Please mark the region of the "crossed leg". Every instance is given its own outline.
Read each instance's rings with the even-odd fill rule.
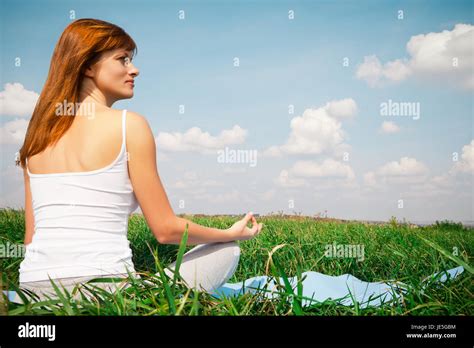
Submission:
[[[236,241],[230,241],[232,242],[202,244],[198,245],[184,254],[179,270],[179,273],[188,288],[209,292],[213,292],[227,282],[232,276],[237,268],[240,257],[240,247]],[[169,277],[173,278],[176,265],[176,261],[165,267],[165,272]]]

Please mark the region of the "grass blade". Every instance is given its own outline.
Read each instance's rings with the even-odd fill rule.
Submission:
[[[423,237],[420,236],[418,237],[433,248],[437,250],[442,254],[455,262],[459,265],[464,267],[469,273],[474,274],[474,270],[471,266],[461,259],[453,255],[435,243]]]

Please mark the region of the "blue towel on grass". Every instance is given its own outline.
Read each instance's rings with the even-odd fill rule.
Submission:
[[[350,274],[345,274],[338,276],[331,276],[316,272],[309,271],[302,273],[302,294],[303,298],[301,304],[303,307],[331,300],[346,306],[353,306],[355,301],[358,302],[360,308],[365,308],[369,306],[378,307],[385,303],[392,302],[400,298],[408,289],[405,283],[399,282],[368,282],[362,281]],[[234,296],[250,293],[272,299],[280,296],[276,287],[275,277],[263,276],[256,276],[239,283],[226,283],[211,294],[215,297],[220,298]],[[422,290],[431,282],[444,282],[449,279],[454,278],[461,274],[465,269],[461,266],[443,272],[439,272],[427,278],[423,281]],[[298,295],[297,286],[297,276],[288,279],[294,294]],[[279,277],[279,281],[281,292],[289,293],[286,289],[283,278]]]

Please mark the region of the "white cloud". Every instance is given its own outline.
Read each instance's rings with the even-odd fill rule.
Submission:
[[[442,72],[451,72],[453,69],[453,57],[457,57],[461,67],[464,71],[472,73],[473,61],[473,48],[472,44],[474,40],[474,26],[469,24],[456,24],[452,31],[447,30],[437,33],[432,32],[427,34],[422,34],[411,37],[406,46],[408,52],[411,56],[410,65],[413,70],[431,73]]]
[[[38,98],[39,98],[39,94],[33,91],[26,90],[22,84],[18,83],[6,83],[4,86],[4,90],[0,92],[0,115],[13,116],[27,117],[31,117]]]
[[[364,62],[357,67],[356,76],[358,78],[366,81],[370,87],[375,87],[379,82],[379,81],[383,75],[383,68],[378,58],[374,55],[364,56]]]
[[[386,133],[395,133],[399,132],[400,128],[393,122],[389,121],[384,121],[381,126],[381,132]]]
[[[389,62],[384,65],[382,65],[379,59],[374,55],[364,56],[364,62],[358,66],[356,73],[356,77],[366,81],[370,87],[382,86],[387,81],[400,81],[409,76],[411,72],[407,65],[406,61],[397,60],[392,62]]]
[[[210,135],[208,132],[204,132],[198,127],[193,127],[189,129],[184,133],[177,132],[169,133],[161,131],[155,139],[158,150],[169,151],[181,151],[207,153],[215,154],[217,149],[221,149],[227,145],[234,144],[240,144],[244,142],[247,134],[247,130],[243,129],[238,125],[234,125],[232,129],[221,131],[220,135],[214,136]]]
[[[345,178],[351,180],[355,178],[354,172],[351,167],[347,164],[331,159],[325,159],[321,164],[311,161],[297,161],[290,170],[293,175],[300,177],[330,177]]]
[[[341,120],[346,119],[351,119],[356,115],[357,111],[357,105],[352,98],[347,98],[345,99],[328,102],[324,107],[328,114],[333,117]]]
[[[427,168],[422,164],[414,159],[405,158],[398,162],[391,162],[379,168],[378,170],[369,172],[364,175],[364,180],[366,187],[379,190],[388,188],[388,184],[399,183],[408,184],[404,193],[403,191],[403,197],[408,198],[431,198],[439,196],[448,195],[454,196],[458,198],[464,196],[472,197],[472,191],[474,168],[474,139],[468,144],[463,146],[461,158],[445,173],[429,177],[427,174]]]
[[[460,173],[467,173],[474,174],[474,140],[472,140],[470,144],[463,146],[462,151],[461,157],[460,161],[455,162],[449,173],[454,175]]]
[[[279,157],[282,155],[282,151],[281,151],[279,146],[270,146],[269,148],[265,149],[262,153],[262,157]]]
[[[385,176],[409,176],[424,175],[428,170],[426,166],[420,162],[413,158],[406,157],[402,157],[399,162],[395,161],[390,162],[381,167],[377,170],[377,174]]]
[[[451,79],[463,88],[474,89],[474,50],[472,42],[474,42],[474,26],[467,24],[456,24],[452,31],[445,30],[441,32],[434,32],[412,36],[406,46],[410,58],[396,59],[382,65],[378,58],[374,55],[364,57],[364,62],[357,67],[356,77],[367,82],[370,87],[383,86],[389,83],[401,81],[412,75],[422,78],[434,78]]]
[[[279,175],[274,181],[274,183],[278,186],[288,188],[302,187],[307,185],[307,183],[305,180],[296,178],[290,177],[290,173],[286,170],[282,170]]]
[[[413,158],[403,157],[398,161],[392,161],[380,167],[374,171],[370,171],[364,174],[364,181],[366,186],[380,188],[388,184],[401,184],[418,183],[426,181],[429,169],[422,163]]]
[[[456,194],[454,194],[457,186],[462,187],[464,183],[456,179],[452,174],[447,173],[445,174],[439,175],[428,178],[422,182],[418,183],[409,186],[404,194],[404,197],[425,198],[430,197],[430,198],[439,196],[444,195],[448,195],[455,196],[458,198],[463,195],[463,189]]]
[[[15,119],[15,120],[7,122],[0,128],[0,144],[22,144],[24,140],[29,122],[28,120],[22,119]]]
[[[402,59],[395,59],[397,60],[387,62],[384,66],[383,73],[384,77],[392,81],[399,81],[403,80],[408,77],[411,73],[411,71],[407,66],[406,59],[400,60]]]
[[[354,184],[355,175],[352,169],[348,164],[330,159],[326,159],[320,163],[312,161],[298,161],[288,170],[282,170],[279,175],[274,181],[279,186],[289,188],[309,186],[310,182],[307,180],[324,179],[324,183],[320,181],[315,185],[319,188],[329,188],[335,186],[341,187],[342,186],[347,187]]]
[[[333,154],[339,157],[345,151],[349,151],[350,146],[344,142],[347,136],[339,120],[352,118],[357,113],[357,106],[354,100],[350,99],[342,99],[344,100],[332,101],[324,106],[316,109],[306,109],[301,116],[294,117],[290,123],[291,132],[285,144],[278,146],[274,145],[264,150],[263,156],[280,156],[284,154],[296,155],[299,154],[320,154],[324,153]]]
[[[199,177],[195,171],[187,171],[181,178],[174,182],[171,186],[172,188],[181,189],[197,188],[200,187],[202,188],[207,187],[213,187],[224,186],[224,184],[216,180]]]
[[[435,178],[430,178],[423,182],[418,183],[415,185],[410,185],[403,194],[403,198],[431,198],[438,197],[444,195],[453,195],[453,185],[447,186],[442,186],[436,183]]]

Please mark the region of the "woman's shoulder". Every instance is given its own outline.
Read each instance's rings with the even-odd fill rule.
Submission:
[[[127,110],[127,131],[136,132],[138,132],[139,135],[141,131],[146,131],[146,129],[150,127],[149,123],[145,116],[139,113],[132,111]]]
[[[130,122],[138,123],[143,122],[147,122],[147,120],[145,116],[137,112],[131,110],[127,110],[127,119],[129,119],[132,121]]]
[[[145,116],[136,112],[126,109],[126,124],[127,132],[132,131],[136,129],[145,127],[149,125],[147,120]],[[124,109],[115,109],[110,108],[104,109],[99,111],[101,115],[103,115],[116,119],[123,114]]]
[[[148,121],[145,116],[137,112],[126,109],[126,117],[125,128],[126,132],[127,144],[132,143],[139,142],[151,136],[154,138]],[[117,121],[123,113],[124,109],[118,109],[106,108],[99,110],[98,114],[106,117],[102,117],[104,124],[108,124],[112,127],[104,127],[109,129],[103,131],[116,134],[115,133],[119,134],[115,131],[110,128],[122,127],[122,124]]]
[[[127,111],[127,121],[126,119],[127,139],[130,144],[130,149],[134,149],[138,151],[142,151],[156,146],[153,132],[149,123],[146,117],[139,113],[132,111]]]

